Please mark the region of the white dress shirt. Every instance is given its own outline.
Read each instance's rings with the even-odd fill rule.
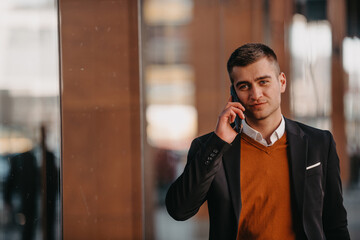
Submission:
[[[284,117],[282,116],[280,125],[279,126],[271,135],[270,138],[270,143],[267,143],[267,142],[263,137],[261,133],[254,129],[249,126],[246,122],[247,121],[243,121],[242,124],[243,125],[242,132],[256,141],[267,147],[271,146],[283,136],[285,132],[285,124]]]

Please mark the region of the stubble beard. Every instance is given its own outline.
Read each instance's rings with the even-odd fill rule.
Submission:
[[[247,118],[252,121],[257,122],[265,120],[272,116],[278,111],[280,111],[281,114],[280,103],[278,106],[272,109],[268,109],[266,108],[259,110],[254,110],[250,108],[247,108],[245,112],[246,118]]]

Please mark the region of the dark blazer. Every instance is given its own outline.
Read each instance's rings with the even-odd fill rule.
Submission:
[[[285,118],[285,126],[288,143],[288,152],[291,194],[292,213],[294,225],[294,230],[298,239],[318,240],[327,239],[345,240],[350,239],[347,227],[347,215],[343,203],[339,166],[339,162],[334,141],[330,132],[313,128]],[[210,230],[209,239],[236,239],[241,208],[240,179],[240,133],[230,145],[221,139],[214,133],[210,133],[193,140],[188,155],[187,163],[182,174],[169,188],[166,198],[166,205],[169,213],[175,220],[185,220],[195,215],[203,203],[207,200],[210,223]]]

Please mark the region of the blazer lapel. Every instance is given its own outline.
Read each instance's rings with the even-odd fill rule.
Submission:
[[[230,194],[231,198],[237,220],[239,220],[240,211],[241,207],[240,184],[240,138],[241,140],[240,135],[242,134],[238,134],[234,141],[232,143],[232,147],[227,151],[225,153],[223,157],[223,163],[227,180],[228,186],[229,184]]]
[[[300,216],[302,216],[303,208],[304,190],[304,186],[306,167],[308,146],[308,142],[307,137],[304,133],[299,127],[296,123],[288,119],[285,119],[285,126],[287,135],[288,143],[288,154],[289,160],[290,176],[292,179],[292,183],[294,187],[294,190],[296,201]]]

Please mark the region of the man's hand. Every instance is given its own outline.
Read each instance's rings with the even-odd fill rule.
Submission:
[[[215,131],[215,134],[221,138],[223,140],[229,143],[230,143],[234,140],[237,135],[237,132],[232,128],[230,124],[235,121],[236,115],[238,115],[241,119],[245,119],[245,115],[244,114],[245,108],[238,102],[232,102],[232,97],[230,97],[224,109],[220,115],[219,114],[218,120]]]

